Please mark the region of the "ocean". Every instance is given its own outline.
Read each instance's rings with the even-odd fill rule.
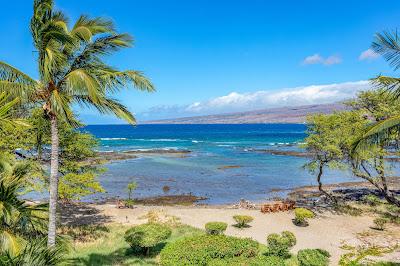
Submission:
[[[248,124],[226,125],[213,124],[207,125],[170,125],[90,125],[81,130],[91,133],[99,139],[99,150],[105,152],[118,151],[181,150],[191,151],[183,156],[174,156],[170,154],[145,154],[133,159],[111,162],[104,166],[109,170],[98,178],[107,192],[90,196],[84,200],[99,200],[112,197],[126,197],[126,187],[129,182],[136,181],[139,186],[134,193],[135,197],[143,197],[163,195],[190,194],[209,198],[203,203],[214,204],[228,204],[238,202],[241,198],[252,201],[260,201],[275,197],[285,196],[290,189],[300,186],[316,184],[315,177],[302,167],[307,163],[308,158],[283,155],[273,155],[259,150],[271,150],[302,151],[300,145],[306,136],[304,124]],[[355,181],[348,172],[328,171],[323,178],[325,183],[331,183]],[[171,189],[167,192],[162,191],[165,186]]]

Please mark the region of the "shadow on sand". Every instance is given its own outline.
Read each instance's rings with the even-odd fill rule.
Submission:
[[[77,225],[101,225],[112,221],[110,216],[102,215],[99,210],[95,208],[84,203],[71,203],[67,204],[61,204],[59,210],[61,222],[64,225],[72,226]]]

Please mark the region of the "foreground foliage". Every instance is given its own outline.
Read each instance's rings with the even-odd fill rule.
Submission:
[[[288,231],[284,231],[280,234],[276,234],[276,233],[268,235],[267,237],[268,249],[267,254],[270,255],[277,256],[282,258],[286,258],[290,257],[290,253],[289,251],[296,243],[296,238],[293,233],[292,233]]]
[[[102,228],[98,228],[99,232],[96,239],[87,239],[85,236],[86,241],[82,241],[82,237],[77,236],[78,240],[74,245],[72,251],[67,257],[71,262],[72,265],[80,265],[84,266],[89,265],[157,265],[156,258],[162,247],[163,246],[157,246],[150,250],[150,256],[144,256],[142,252],[135,252],[124,239],[125,233],[130,227],[122,225],[111,225],[105,230]],[[180,226],[173,227],[171,236],[165,242],[173,242],[184,237],[189,236],[204,234],[204,232],[198,229],[184,225],[178,225]],[[96,229],[94,227],[91,231]]]
[[[20,192],[27,184],[27,179],[32,170],[32,165],[28,162],[16,162],[11,155],[4,154],[0,154],[0,252],[6,252],[12,256],[17,256],[32,239],[41,238],[45,236],[47,221],[47,206],[42,204],[29,204],[19,198]]]
[[[31,266],[52,266],[59,265],[64,262],[64,265],[68,265],[68,263],[65,259],[65,248],[59,245],[53,248],[48,248],[46,238],[41,238],[43,239],[30,240],[21,251],[19,254],[14,256],[9,253],[6,253],[0,256],[0,265],[15,266],[20,266],[24,265]]]
[[[214,259],[231,259],[239,257],[250,258],[256,257],[259,253],[260,249],[259,243],[250,239],[244,239],[221,235],[201,235],[199,236],[187,237],[167,244],[160,254],[160,263],[163,265],[206,265],[211,264]]]
[[[298,252],[297,257],[299,262],[299,266],[328,266],[329,264],[329,259],[330,255],[327,251],[319,249],[303,249]]]

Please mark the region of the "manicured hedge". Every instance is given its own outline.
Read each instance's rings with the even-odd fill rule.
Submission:
[[[149,224],[144,224],[132,227],[125,232],[125,240],[133,249],[137,248],[141,248],[144,250],[145,254],[149,254],[150,248],[151,248],[164,241],[170,237],[171,233],[171,229],[164,225],[153,223],[147,223]]]
[[[244,239],[222,235],[201,235],[199,236],[194,236],[181,239],[174,242],[168,243],[160,253],[160,263],[165,266],[186,265],[209,265],[214,260],[227,260],[235,258],[240,260],[240,257],[247,258],[255,258],[259,252],[259,243],[253,240],[245,238]],[[215,263],[221,262],[220,261],[216,261]]]
[[[224,233],[227,227],[227,223],[221,222],[209,222],[205,224],[205,228],[207,233],[211,235],[219,235]]]

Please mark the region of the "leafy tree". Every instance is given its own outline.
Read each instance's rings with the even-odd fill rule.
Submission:
[[[355,141],[353,146],[353,150],[367,150],[372,143],[372,145],[386,141],[390,141],[393,134],[399,135],[400,121],[400,114],[392,114],[375,121],[364,129],[362,136]],[[397,31],[385,31],[381,33],[377,33],[371,47],[375,52],[379,54],[388,61],[390,65],[397,71],[400,67],[400,40]],[[400,96],[400,78],[380,75],[377,77],[372,79],[372,83],[378,88],[387,91],[392,99],[398,100]],[[394,103],[389,98],[389,103]]]
[[[92,134],[84,133],[72,128],[67,124],[62,125],[64,126],[60,126],[60,169],[59,198],[65,201],[74,200],[78,200],[82,197],[98,192],[104,192],[103,188],[97,179],[97,176],[105,171],[105,169],[101,167],[101,162],[96,159],[97,155],[95,148],[99,144]]]
[[[308,165],[309,169],[317,169],[318,173],[317,177],[320,187],[322,186],[320,178],[322,177],[321,165],[331,167],[343,166],[351,170],[354,176],[361,178],[371,183],[388,202],[399,206],[400,202],[388,186],[388,178],[391,174],[386,158],[389,154],[388,148],[397,149],[396,145],[389,148],[387,140],[376,143],[365,150],[359,150],[355,156],[353,149],[353,143],[362,136],[366,125],[372,121],[377,121],[385,117],[398,114],[400,111],[397,107],[397,103],[390,104],[384,94],[380,91],[370,91],[359,94],[357,98],[348,104],[357,110],[339,112],[335,114],[315,116],[309,120],[309,135],[306,140],[306,147],[314,157]],[[396,141],[395,135],[388,136],[386,138]]]
[[[48,245],[54,247],[56,236],[56,211],[58,196],[59,153],[59,143],[58,120],[74,124],[72,105],[92,106],[102,113],[111,113],[133,124],[135,120],[132,114],[121,104],[109,96],[130,84],[141,90],[153,91],[153,86],[141,72],[132,70],[121,71],[108,65],[103,61],[103,57],[123,48],[129,47],[133,43],[130,35],[117,33],[112,22],[103,18],[91,18],[81,15],[73,26],[69,28],[67,16],[61,12],[54,10],[54,4],[52,0],[34,0],[33,13],[30,25],[34,45],[37,51],[37,58],[39,77],[35,79],[30,77],[21,71],[6,63],[0,61],[0,91],[6,91],[19,98],[25,104],[41,106],[43,111],[51,125],[51,154],[49,216]]]
[[[361,114],[357,112],[347,112],[339,112],[329,115],[320,114],[309,116],[307,119],[307,136],[304,147],[312,155],[311,159],[304,167],[309,170],[312,174],[316,174],[319,190],[331,200],[335,203],[337,203],[336,198],[325,190],[323,188],[322,177],[326,168],[335,169],[343,169],[347,167],[346,160],[353,141],[362,128],[366,125],[367,121],[361,117]]]

